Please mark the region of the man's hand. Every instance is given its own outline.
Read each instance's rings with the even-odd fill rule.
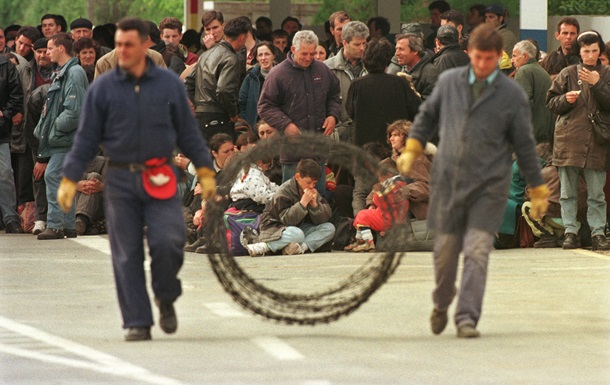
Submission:
[[[190,162],[190,159],[189,159],[182,154],[180,153],[174,157],[174,165],[175,165],[182,170],[186,170],[187,167]]]
[[[420,141],[416,139],[412,138],[408,138],[406,144],[405,148],[400,156],[397,160],[397,166],[398,170],[402,175],[406,175],[410,170],[415,159],[417,159],[423,152],[423,147]]]
[[[291,136],[300,135],[301,133],[300,129],[293,123],[289,123],[284,129],[284,134],[288,136]]]
[[[23,114],[20,112],[19,112],[13,116],[12,121],[13,125],[18,125],[22,122],[23,118]]]
[[[302,196],[300,200],[300,204],[304,207],[306,208],[310,203],[313,207],[317,207],[317,190],[313,189],[305,189]]]
[[[59,205],[64,212],[69,212],[73,204],[75,195],[77,190],[77,184],[73,181],[63,176],[57,192],[57,201]]]
[[[328,116],[325,120],[323,125],[322,127],[324,130],[324,135],[327,136],[331,135],[334,132],[336,123],[336,118],[333,116]]]
[[[203,38],[202,40],[204,45],[205,45],[206,49],[209,49],[213,47],[216,43],[214,38],[212,34],[206,34]]]
[[[530,217],[535,220],[539,220],[543,217],[547,210],[549,205],[548,198],[550,194],[548,187],[544,184],[530,189],[529,194],[531,201]]]
[[[46,171],[47,163],[42,163],[36,162],[34,166],[33,173],[34,178],[37,180],[41,179],[44,175],[45,171]]]
[[[216,193],[216,183],[215,178],[216,174],[215,171],[210,169],[206,167],[200,167],[196,169],[197,173],[198,180],[201,188],[201,198],[205,200],[213,198]]]

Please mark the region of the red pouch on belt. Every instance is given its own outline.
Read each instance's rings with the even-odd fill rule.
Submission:
[[[164,157],[160,158],[153,158],[148,160],[143,164],[147,167],[142,173],[142,179],[143,187],[147,194],[155,199],[166,200],[171,198],[177,193],[177,185],[176,176],[171,166],[167,162],[167,158]]]

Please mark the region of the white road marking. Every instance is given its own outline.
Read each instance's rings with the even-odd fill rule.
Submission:
[[[121,360],[115,357],[80,344],[47,333],[38,329],[11,320],[0,316],[0,328],[45,344],[47,346],[36,346],[36,349],[27,349],[22,347],[11,346],[10,341],[2,337],[0,343],[0,352],[34,360],[90,370],[153,384],[163,385],[167,384],[176,385],[186,385],[182,382],[171,378],[153,374],[146,369]],[[57,354],[49,354],[48,346],[58,348]],[[8,344],[2,343],[1,341],[8,342]]]
[[[245,313],[241,311],[235,307],[227,303],[223,302],[212,302],[210,303],[205,303],[204,306],[210,311],[216,315],[221,317],[228,318],[244,318],[251,317],[250,315]]]
[[[251,339],[252,342],[264,350],[269,354],[279,360],[285,361],[288,360],[302,360],[305,358],[302,354],[285,342],[276,337],[270,336],[262,336],[260,337],[255,337]]]
[[[79,244],[86,247],[103,253],[109,256],[111,255],[111,252],[109,240],[103,237],[99,236],[89,236],[85,237],[70,238],[71,241]],[[150,265],[151,261],[148,255],[147,248],[145,244],[145,258],[144,265],[145,271],[150,271]]]
[[[572,251],[582,255],[594,257],[600,259],[606,260],[610,260],[610,256],[583,249],[576,249]]]
[[[331,382],[327,380],[306,380],[308,381],[301,382],[300,385],[331,385]]]

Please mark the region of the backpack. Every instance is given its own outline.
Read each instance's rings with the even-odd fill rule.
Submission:
[[[257,238],[261,219],[261,215],[255,212],[249,211],[240,211],[234,208],[230,208],[224,212],[224,220],[228,245],[232,255],[235,256],[248,255],[248,250],[244,247],[249,243],[254,243],[256,238]]]
[[[336,250],[343,251],[344,248],[355,240],[356,232],[356,228],[353,226],[354,218],[342,217],[337,216],[336,218],[331,218],[331,221],[335,227],[335,234],[331,246],[332,250]]]

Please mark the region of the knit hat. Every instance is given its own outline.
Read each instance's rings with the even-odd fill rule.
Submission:
[[[85,18],[78,18],[71,22],[70,27],[71,31],[72,30],[79,28],[83,28],[92,29],[93,27],[93,23],[89,20]]]
[[[448,24],[445,24],[440,27],[437,32],[436,37],[439,39],[440,43],[444,45],[455,44],[459,42],[459,33],[457,29],[453,26]]]
[[[45,37],[38,39],[34,42],[33,49],[36,50],[43,48],[47,48],[47,43],[48,41]]]

